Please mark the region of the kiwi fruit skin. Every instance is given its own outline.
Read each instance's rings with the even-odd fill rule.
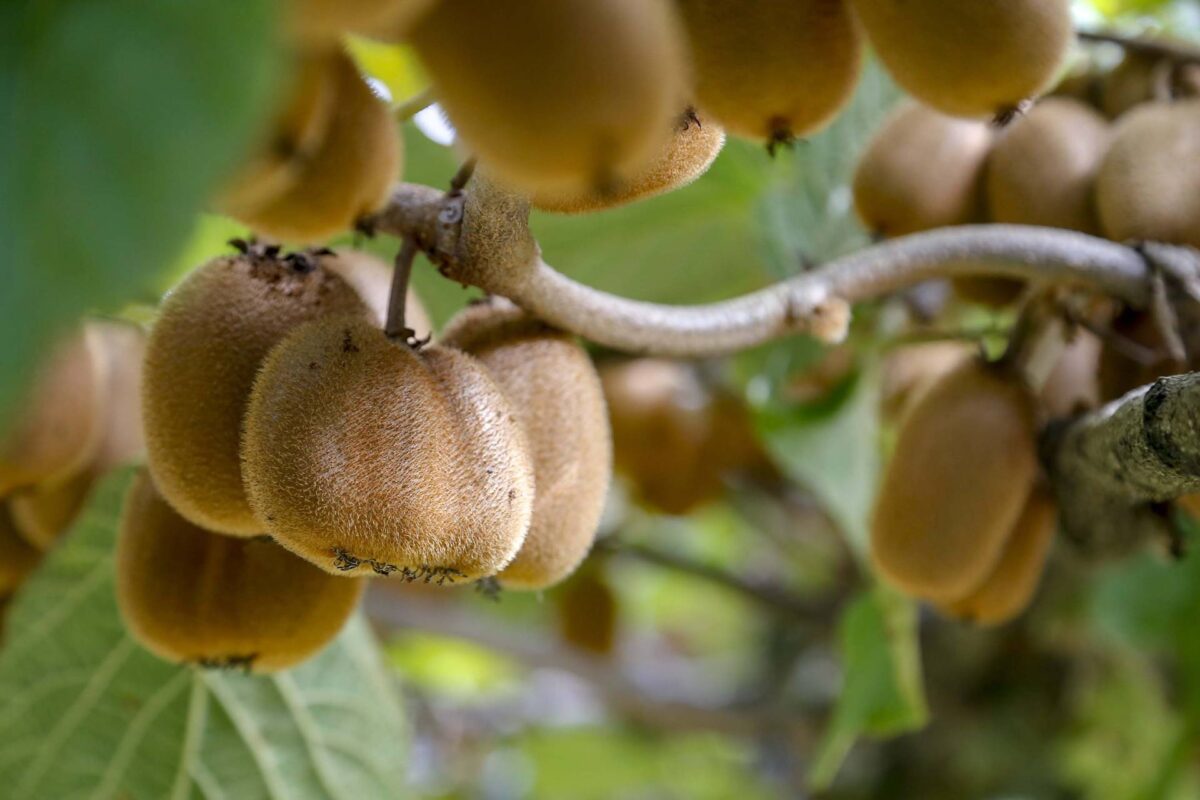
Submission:
[[[1033,398],[1016,377],[995,366],[973,359],[940,378],[914,402],[900,423],[895,448],[884,475],[872,514],[871,556],[878,572],[907,594],[942,602],[959,600],[979,586],[996,565],[1033,486],[1037,471]]]
[[[498,3],[491,0],[458,0],[437,4],[412,30],[410,40],[429,73],[435,93],[466,146],[495,179],[527,192],[585,192],[615,187],[645,168],[668,141],[673,119],[687,101],[686,56],[681,27],[671,3],[666,0],[525,0],[520,3]]]
[[[697,103],[720,122],[732,134],[760,141],[785,141],[819,131],[848,102],[859,77],[863,58],[860,35],[848,5],[842,0],[763,0],[752,4],[735,0],[679,0],[678,5],[684,20],[694,66]]]
[[[948,114],[960,116],[989,116],[1017,108],[1021,102],[1042,92],[1052,83],[1075,38],[1069,0],[989,0],[966,2],[962,0],[850,0],[878,57],[899,85],[917,99]]]
[[[1077,329],[1072,334],[1057,362],[1051,371],[1039,393],[1039,403],[1049,417],[1068,417],[1097,406],[1100,402],[1099,367],[1104,345],[1098,336],[1085,329]]]
[[[366,317],[369,312],[352,288],[309,256],[285,258],[254,250],[247,254],[217,258],[194,270],[164,301],[147,341],[142,398],[148,466],[158,488],[179,514],[205,529],[238,536],[257,536],[264,528],[251,509],[244,490],[239,453],[242,422],[255,376],[267,352],[299,324],[328,314],[355,313]]]
[[[337,42],[343,33],[348,32],[370,37],[392,40],[402,38],[415,21],[431,7],[436,0],[290,0],[287,16],[289,37],[312,46]]]
[[[1095,181],[1110,141],[1110,127],[1102,116],[1081,102],[1062,98],[1048,98],[1037,105],[1025,116],[1014,121],[998,139],[990,155],[987,172],[987,195],[990,214],[996,222],[1065,228],[1091,234],[1099,234],[1099,224],[1094,199]]]
[[[1113,141],[1100,169],[1096,187],[1099,213],[1104,233],[1113,240],[1147,240],[1200,247],[1200,163],[1200,99],[1176,102],[1144,104],[1123,116],[1116,128]]]
[[[905,410],[931,385],[942,376],[974,357],[978,350],[967,342],[937,341],[908,345],[897,349],[889,354],[883,364],[883,374],[881,390],[881,409],[885,418],[894,420],[902,416]]]
[[[495,299],[468,307],[448,323],[440,343],[468,352],[482,363],[506,397],[525,436],[534,471],[535,490],[531,524],[524,544],[511,563],[496,576],[503,587],[530,590],[545,588],[561,581],[581,563],[592,545],[604,507],[612,469],[612,446],[608,414],[598,375],[586,351],[571,336],[547,326],[506,301]]]
[[[446,585],[496,574],[513,559],[526,537],[532,514],[534,491],[533,467],[515,413],[481,363],[458,350],[434,345],[417,350],[393,340],[360,315],[324,318],[299,328],[269,354],[257,378],[246,416],[242,452],[250,503],[277,541],[326,571],[339,574],[376,573]]]
[[[143,646],[164,660],[206,666],[237,667],[264,674],[294,666],[315,654],[334,638],[356,607],[365,585],[364,580],[331,577],[264,537],[241,539],[211,533],[181,518],[160,495],[144,471],[136,477],[127,494],[121,520],[116,555],[117,592],[120,611],[128,629]]]
[[[0,430],[0,498],[20,488],[61,480],[82,468],[95,454],[101,440],[104,403],[103,386],[107,379],[108,365],[106,355],[92,334],[80,327],[60,339],[46,356],[19,405],[20,411],[12,421],[7,431]]]
[[[601,657],[609,657],[614,651],[616,645],[619,609],[616,595],[601,566],[590,566],[582,569],[564,584],[556,598],[555,619],[560,637],[573,648]]]
[[[0,598],[15,592],[39,564],[43,553],[21,537],[12,521],[6,504],[0,504]]]
[[[323,267],[335,273],[354,289],[370,310],[373,318],[381,328],[385,326],[393,274],[393,265],[367,252],[347,249],[337,251],[335,255],[322,257],[320,262]],[[433,326],[427,311],[414,290],[410,286],[405,303],[405,321],[418,340],[432,337]]]
[[[544,211],[567,214],[591,213],[617,207],[670,192],[688,185],[704,174],[716,159],[725,143],[725,133],[723,128],[702,112],[694,111],[681,117],[675,124],[672,138],[651,163],[609,191],[586,190],[567,192],[535,192],[531,199],[533,207]]]
[[[981,626],[994,626],[1010,621],[1028,608],[1033,599],[1049,553],[1056,527],[1056,506],[1046,490],[1036,489],[1029,498],[994,569],[981,585],[965,597],[944,606],[942,610],[950,615],[964,619]]]
[[[399,132],[385,103],[373,93],[348,56],[340,51],[333,51],[326,57],[324,67],[332,86],[332,109],[324,136],[284,191],[257,205],[229,210],[231,214],[256,232],[272,239],[296,242],[318,241],[351,228],[359,219],[381,207],[386,201],[393,183],[399,176],[402,154]]]
[[[906,102],[893,111],[872,138],[858,162],[852,183],[855,208],[864,225],[876,235],[894,237],[935,228],[974,222],[983,218],[983,182],[987,157],[993,143],[993,133],[984,122],[952,118],[917,103]]]

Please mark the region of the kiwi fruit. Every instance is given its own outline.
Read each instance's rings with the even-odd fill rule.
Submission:
[[[725,141],[724,129],[704,113],[690,109],[676,122],[673,136],[653,161],[616,187],[608,191],[587,190],[566,192],[535,192],[531,199],[533,207],[545,211],[570,214],[588,213],[621,206],[643,199],[670,192],[690,184],[706,172],[722,149]]]
[[[585,567],[564,584],[556,596],[555,617],[558,631],[561,639],[576,649],[602,657],[611,655],[615,649],[618,617],[617,596],[599,565]]]
[[[907,594],[942,602],[957,601],[978,587],[995,567],[1031,491],[1037,470],[1033,397],[1016,375],[1001,367],[972,359],[941,377],[913,403],[899,425],[895,448],[886,469],[873,511],[870,542],[872,559],[879,573]]]
[[[535,488],[532,517],[527,537],[514,560],[496,576],[505,588],[542,589],[561,581],[579,565],[591,547],[604,506],[612,468],[612,447],[608,415],[598,375],[586,351],[569,335],[545,325],[508,302],[497,298],[468,307],[448,323],[440,343],[467,352],[483,364],[506,398],[524,435],[532,461]]]
[[[436,0],[289,0],[287,7],[288,32],[291,38],[309,44],[336,42],[346,32],[389,40],[402,38],[416,20],[429,9]]]
[[[0,598],[16,591],[28,576],[40,563],[43,553],[21,537],[11,519],[6,505],[0,504]]]
[[[819,130],[849,101],[861,71],[862,48],[858,29],[845,0],[763,0],[749,4],[738,0],[678,0],[677,4],[683,17],[694,66],[697,102],[732,134],[770,143],[784,142]]]
[[[339,632],[359,601],[366,582],[327,575],[265,537],[242,539],[211,533],[185,520],[163,499],[146,473],[140,473],[130,487],[122,513],[116,555],[117,600],[127,628],[142,645],[164,660],[210,667],[234,667],[265,674],[298,664],[318,652]]]
[[[1030,496],[1010,535],[997,564],[981,585],[966,596],[941,607],[944,612],[982,626],[998,625],[1011,620],[1025,610],[1032,601],[1042,574],[1056,527],[1056,509],[1052,498],[1044,490],[1036,489]]]
[[[963,116],[987,116],[1011,112],[1026,100],[1039,94],[1053,82],[1075,39],[1069,0],[850,0],[879,59],[900,86],[917,99],[948,114]]]
[[[881,407],[885,418],[897,419],[920,394],[939,378],[973,357],[978,350],[970,344],[959,341],[937,341],[907,345],[890,352],[883,364],[881,395]]]
[[[270,353],[257,376],[245,419],[241,450],[250,505],[277,541],[329,573],[375,573],[447,584],[494,575],[511,561],[523,543],[530,524],[534,497],[533,467],[516,414],[482,364],[462,351],[436,345],[417,349],[392,339],[362,314],[327,317],[298,328]]]
[[[492,0],[457,0],[439,3],[412,28],[410,40],[428,71],[437,98],[465,144],[495,178],[523,191],[565,193],[614,190],[648,165],[669,140],[672,121],[687,101],[686,55],[681,28],[671,3],[664,0],[528,0],[518,3],[499,3]]]
[[[1099,366],[1103,344],[1098,336],[1084,329],[1076,329],[1073,333],[1039,392],[1040,405],[1050,417],[1067,417],[1095,407],[1100,403]]]
[[[274,248],[252,247],[245,253],[215,259],[194,270],[164,301],[147,342],[142,399],[148,464],[159,491],[182,516],[208,530],[249,537],[263,533],[263,526],[251,509],[244,492],[239,454],[242,420],[255,376],[266,353],[299,324],[325,315],[352,312],[367,318],[369,311],[351,287],[321,264],[324,258],[306,253],[283,256]]]
[[[0,430],[0,498],[20,488],[61,480],[79,470],[95,455],[102,436],[103,388],[109,366],[105,354],[93,335],[81,327],[60,339],[45,357],[21,400],[7,432]]]
[[[996,222],[1054,227],[1096,234],[1099,230],[1093,191],[1097,175],[1109,145],[1110,127],[1100,114],[1081,102],[1063,98],[1048,98],[1038,104],[1026,115],[1009,126],[998,139],[990,155],[987,171],[987,198],[991,217]]]
[[[872,138],[858,162],[852,183],[855,208],[865,226],[876,235],[894,237],[940,227],[976,222],[983,217],[983,179],[986,160],[993,142],[993,133],[984,122],[953,118],[916,103],[906,102],[892,112]]]
[[[383,206],[399,173],[401,158],[401,139],[388,107],[368,86],[349,57],[341,51],[333,51],[324,58],[322,67],[331,86],[331,111],[324,135],[303,162],[285,189],[262,203],[226,210],[234,217],[258,233],[277,240],[306,242],[320,240],[351,228],[361,218]]]
[[[1116,126],[1113,142],[1101,166],[1096,186],[1099,214],[1104,233],[1113,240],[1148,240],[1200,247],[1200,134],[1200,99],[1170,103],[1148,103],[1128,112]]]
[[[386,323],[393,272],[393,265],[367,252],[346,249],[336,251],[336,257],[322,259],[322,265],[339,276],[354,289],[369,308],[377,324],[382,328]],[[432,336],[433,326],[428,313],[414,290],[410,286],[405,302],[405,320],[408,327],[413,330],[416,338],[423,339]]]

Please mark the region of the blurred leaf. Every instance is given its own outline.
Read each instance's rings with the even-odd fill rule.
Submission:
[[[165,798],[305,799],[399,797],[403,792],[404,722],[381,659],[366,624],[357,617],[334,643],[316,658],[292,670],[267,677],[209,671],[169,664],[144,651],[126,632],[119,617],[114,590],[113,551],[118,516],[129,474],[123,473],[104,480],[72,533],[20,593],[11,612],[5,647],[0,653],[0,792],[11,800],[109,800],[161,800]]]
[[[234,4],[218,0],[111,0],[107,2],[11,0],[0,4],[0,177],[0,238],[5,248],[0,296],[0,417],[7,414],[51,335],[88,310],[111,311],[150,285],[185,240],[196,213],[240,157],[271,107],[269,94],[276,71],[276,20],[271,0],[248,0]]]
[[[498,690],[512,687],[520,672],[510,660],[485,648],[462,640],[411,632],[389,643],[386,648],[389,664],[402,675],[407,683],[419,688],[465,700]]]
[[[419,62],[411,48],[406,46],[386,43],[351,35],[348,39],[348,48],[362,71],[382,82],[386,86],[395,102],[401,102],[423,90],[428,82]]]
[[[832,719],[824,735],[810,772],[810,781],[814,788],[823,789],[832,783],[842,762],[856,739],[861,735],[892,736],[922,727],[928,716],[921,680],[920,656],[917,635],[917,607],[912,601],[881,587],[854,600],[845,611],[839,625],[839,638],[844,674],[843,685]]]
[[[1173,0],[1090,0],[1092,5],[1101,13],[1107,17],[1112,18],[1130,14],[1150,14],[1167,8],[1172,5]]]

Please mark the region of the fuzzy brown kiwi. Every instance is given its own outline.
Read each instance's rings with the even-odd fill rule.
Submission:
[[[897,419],[922,392],[944,375],[970,359],[978,352],[970,343],[954,341],[937,341],[909,345],[899,348],[888,354],[883,364],[883,380],[881,390],[881,408],[886,419]]]
[[[998,625],[1011,620],[1024,611],[1032,602],[1045,565],[1056,528],[1056,507],[1050,495],[1042,489],[1035,489],[1028,500],[1008,539],[998,563],[980,586],[965,597],[941,607],[944,612],[982,626]]]
[[[600,565],[585,567],[564,584],[556,596],[555,616],[559,634],[563,640],[575,648],[599,656],[607,656],[613,653],[616,642],[618,615],[618,604],[616,595]]]
[[[1098,336],[1084,329],[1079,329],[1073,332],[1057,362],[1039,392],[1040,405],[1050,417],[1067,417],[1095,407],[1100,403],[1100,393],[1098,373],[1103,344]]]
[[[612,468],[612,446],[608,415],[598,375],[586,351],[571,336],[541,323],[506,301],[495,299],[470,306],[458,314],[444,329],[441,344],[468,352],[482,363],[506,397],[525,436],[533,466],[535,493],[529,533],[515,559],[496,576],[504,588],[542,589],[561,581],[581,563],[592,545],[604,506]]]
[[[211,531],[252,537],[264,531],[245,498],[239,454],[242,419],[255,376],[266,353],[299,324],[328,314],[359,313],[365,320],[369,312],[353,289],[309,254],[283,258],[272,249],[252,248],[248,253],[215,259],[196,269],[164,301],[147,343],[142,397],[148,466],[160,491],[181,515]]]
[[[530,523],[534,494],[533,468],[515,413],[481,363],[457,350],[436,345],[417,350],[390,338],[372,322],[358,315],[322,319],[299,328],[270,353],[258,375],[245,419],[242,453],[247,490],[254,510],[279,542],[329,573],[375,573],[447,584],[493,575],[509,563],[523,543]]]
[[[234,667],[256,672],[273,672],[298,664],[320,651],[341,629],[358,602],[366,583],[359,579],[337,578],[322,572],[265,537],[238,539],[209,532],[180,517],[156,490],[149,476],[143,472],[136,477],[124,502],[116,555],[117,595],[122,617],[133,636],[150,651],[169,661],[215,667]]]
[[[0,497],[20,488],[63,479],[82,468],[95,454],[101,439],[104,402],[103,387],[109,369],[106,356],[93,335],[81,328],[59,340],[47,355],[18,405],[18,411],[7,432],[0,431]]]
[[[310,44],[337,42],[345,32],[388,39],[402,38],[416,20],[432,6],[435,0],[289,0],[287,10],[288,32],[291,38]]]
[[[1108,148],[1111,132],[1107,121],[1099,114],[1079,101],[1062,98],[1048,98],[1037,105],[1024,117],[1013,122],[998,139],[989,158],[987,172],[987,195],[990,214],[995,222],[1055,227],[1096,234],[1099,228],[1093,192],[1097,174]]]
[[[533,207],[545,211],[570,214],[589,213],[616,207],[676,190],[690,184],[706,172],[722,149],[725,141],[724,129],[703,112],[690,110],[676,124],[671,140],[651,163],[610,191],[536,192],[531,199]]]
[[[1112,144],[1102,164],[1097,182],[1097,203],[1104,234],[1115,240],[1148,240],[1200,247],[1200,135],[1200,99],[1171,103],[1147,103],[1125,115],[1117,125]]]
[[[262,204],[237,210],[236,218],[260,234],[279,240],[307,242],[320,240],[351,228],[357,220],[382,206],[399,174],[402,153],[399,133],[386,104],[373,93],[347,55],[335,50],[326,58],[324,67],[332,84],[332,113],[324,136],[286,190]]]
[[[356,291],[369,308],[378,325],[382,327],[386,322],[393,272],[393,265],[369,253],[353,250],[338,250],[334,256],[323,257],[320,263],[327,269],[337,274]],[[413,330],[416,338],[424,339],[432,335],[433,327],[428,313],[414,290],[410,287],[406,297],[405,310],[406,325]]]
[[[43,553],[21,537],[11,519],[6,505],[0,503],[0,598],[13,593],[39,564]]]
[[[679,0],[695,70],[697,104],[715,117],[732,134],[770,143],[784,142],[819,130],[849,101],[861,71],[862,49],[859,32],[845,0],[762,0],[750,4],[736,0]]]
[[[917,99],[944,112],[962,116],[989,116],[1011,111],[1027,99],[1039,94],[1053,82],[1075,39],[1069,0],[971,0],[850,0],[877,55],[897,83]]]
[[[1033,486],[1037,468],[1034,435],[1034,404],[1030,393],[1017,377],[994,365],[973,359],[942,377],[915,401],[901,422],[894,451],[885,472],[872,515],[871,556],[878,571],[895,586],[912,595],[944,602],[958,600],[977,588],[995,567]]]
[[[681,29],[671,4],[665,0],[525,0],[519,3],[498,3],[493,0],[459,0],[439,3],[412,29],[411,40],[428,71],[437,97],[466,145],[496,178],[524,191],[585,192],[614,188],[646,167],[668,140],[672,120],[687,100],[685,53]]]

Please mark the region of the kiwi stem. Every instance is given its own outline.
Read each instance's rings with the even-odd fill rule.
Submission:
[[[1182,44],[1125,36],[1107,31],[1078,31],[1078,38],[1083,41],[1115,44],[1127,51],[1164,58],[1179,63],[1200,63],[1200,50]]]
[[[436,98],[431,87],[427,88],[417,94],[393,106],[393,115],[397,122],[402,123],[406,122],[436,102]]]
[[[474,173],[476,163],[476,159],[472,156],[465,160],[461,165],[451,180],[449,190],[451,194],[458,193],[464,190]]]
[[[406,326],[406,300],[413,266],[417,252],[416,242],[410,237],[406,237],[395,259],[393,276],[390,290],[385,332],[390,339],[407,341],[414,335],[414,331]]]

